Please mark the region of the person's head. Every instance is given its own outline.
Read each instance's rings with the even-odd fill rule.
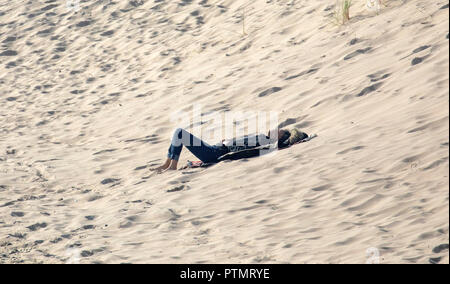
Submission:
[[[309,137],[308,136],[306,133],[305,133],[299,130],[294,128],[295,129],[290,130],[289,145],[292,145],[297,143]]]
[[[283,129],[279,129],[278,132],[278,148],[285,148],[295,144],[308,137],[309,136],[305,133],[295,128],[290,130]]]

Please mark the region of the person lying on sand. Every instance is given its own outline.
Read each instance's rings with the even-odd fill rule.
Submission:
[[[219,158],[229,153],[252,149],[266,145],[272,145],[276,143],[276,147],[279,149],[285,148],[297,143],[308,137],[307,134],[296,129],[289,130],[283,129],[278,129],[278,135],[273,135],[277,138],[271,138],[270,131],[267,136],[263,134],[246,136],[229,140],[224,140],[220,143],[215,145],[210,145],[183,129],[179,128],[174,132],[171,144],[168,150],[167,158],[164,164],[156,168],[149,169],[160,173],[170,170],[177,170],[178,160],[179,160],[183,145],[194,155],[204,163],[215,163],[219,162]]]

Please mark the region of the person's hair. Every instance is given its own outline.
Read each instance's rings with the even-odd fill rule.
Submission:
[[[293,129],[290,131],[289,144],[290,145],[292,145],[297,143],[309,137],[308,136],[306,133],[305,133],[297,129]]]
[[[295,144],[303,140],[304,139],[308,138],[307,134],[295,128],[290,130],[282,129],[284,132],[283,136],[278,138],[278,148],[285,148]]]
[[[289,146],[289,139],[291,135],[291,134],[288,130],[284,129],[280,129],[285,132],[284,133],[281,137],[278,137],[278,148],[284,148]]]

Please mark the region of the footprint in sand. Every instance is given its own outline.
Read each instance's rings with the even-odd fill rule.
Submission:
[[[125,218],[127,219],[125,220],[119,224],[119,228],[122,229],[124,229],[132,227],[138,219],[138,216],[130,216]]]
[[[344,57],[345,62],[346,61],[351,59],[361,54],[366,54],[371,52],[372,51],[372,47],[368,47],[364,49],[359,49],[352,53],[351,53]]]
[[[429,260],[429,263],[433,264],[437,264],[441,261],[442,257],[438,257],[434,258],[430,258]]]
[[[371,74],[367,76],[371,81],[375,83],[376,82],[384,80],[390,77],[391,74],[389,73],[384,73],[384,71],[379,71],[379,72],[372,74]]]
[[[340,155],[348,153],[348,152],[360,150],[366,148],[363,146],[355,146],[357,147],[353,147],[342,151],[337,153],[337,155]]]
[[[107,31],[100,34],[101,36],[105,37],[110,36],[114,34],[114,31],[112,30],[108,31]]]
[[[121,179],[108,178],[103,180],[102,179],[101,184],[104,185],[114,183],[121,181],[119,180]]]
[[[92,21],[82,21],[78,23],[75,25],[78,27],[85,27],[92,24],[94,22]]]
[[[16,51],[12,50],[5,50],[7,51],[3,51],[1,54],[0,52],[0,56],[6,56],[10,57],[11,56],[16,56],[19,54]]]
[[[186,185],[181,185],[177,187],[175,187],[166,191],[167,192],[169,193],[182,191],[185,190],[189,190],[190,187]]]
[[[383,84],[382,82],[378,82],[363,89],[360,93],[355,96],[357,97],[361,97],[371,93],[375,91],[380,88]]]
[[[135,168],[134,170],[137,171],[143,170],[149,167],[146,165],[144,166],[140,166]]]
[[[257,96],[259,97],[264,97],[277,92],[281,91],[283,89],[280,87],[273,87],[271,88],[266,90],[262,92]]]
[[[11,215],[13,217],[23,217],[25,214],[26,213],[20,212],[12,212]]]
[[[314,191],[324,191],[329,189],[333,186],[330,184],[326,184],[328,185],[324,185],[312,188],[311,190]]]
[[[316,73],[319,69],[320,68],[311,67],[311,68],[298,74],[290,76],[285,79],[286,80],[288,81],[289,80],[295,79],[301,77],[305,75],[312,74]]]
[[[411,63],[412,66],[417,65],[423,62],[428,56],[423,56],[425,57],[417,57],[412,60]]]
[[[36,231],[42,228],[46,228],[47,227],[47,223],[44,222],[40,223],[36,223],[27,227],[25,227],[31,231]]]

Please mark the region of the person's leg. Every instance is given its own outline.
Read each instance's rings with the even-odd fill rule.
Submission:
[[[156,171],[161,172],[168,170],[176,170],[178,162],[182,149],[183,145],[198,158],[205,163],[209,163],[216,162],[219,157],[225,154],[224,150],[219,148],[215,146],[211,146],[183,129],[179,128],[174,133],[171,144],[169,148],[166,162],[161,166],[152,170]]]
[[[176,169],[177,162],[178,162],[183,145],[193,154],[203,162],[208,163],[215,162],[221,156],[226,153],[222,150],[215,146],[211,146],[205,142],[191,134],[183,129],[177,129],[174,133],[171,146],[169,149],[169,153],[168,157],[172,160],[170,168],[172,169]]]
[[[212,163],[216,162],[218,158],[224,154],[224,150],[216,146],[212,146],[198,138],[186,131],[181,129],[181,137],[183,145],[195,156],[203,162],[206,163]]]
[[[182,150],[183,145],[188,145],[189,143],[189,136],[190,134],[184,130],[180,128],[179,128],[174,131],[174,133],[171,142],[171,144],[168,150],[168,154],[167,157],[172,160],[178,161]]]
[[[200,160],[205,163],[213,163],[217,162],[218,158],[223,155],[227,153],[223,150],[216,146],[210,146],[210,145],[206,143],[202,143],[202,145],[200,146],[186,146],[187,149],[195,156]]]

